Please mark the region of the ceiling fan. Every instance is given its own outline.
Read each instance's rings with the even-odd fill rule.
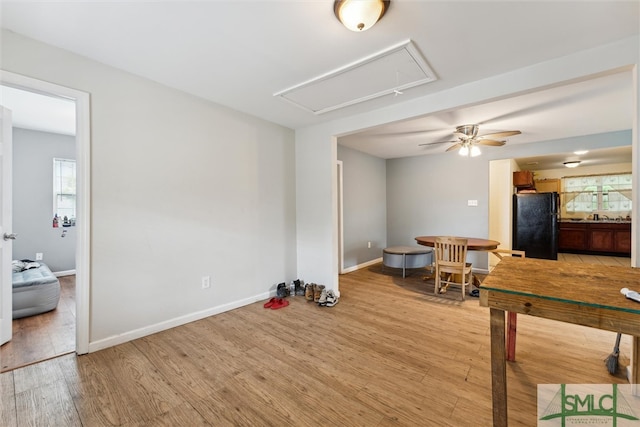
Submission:
[[[521,131],[517,130],[492,133],[483,135],[478,135],[479,125],[475,124],[457,126],[454,134],[459,140],[427,143],[419,144],[419,146],[424,146],[448,143],[455,143],[445,151],[451,151],[459,148],[459,154],[462,156],[470,156],[475,157],[481,153],[478,145],[496,146],[501,146],[505,145],[505,141],[500,139],[515,135],[521,134]]]

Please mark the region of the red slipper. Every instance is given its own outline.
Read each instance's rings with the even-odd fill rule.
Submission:
[[[289,300],[279,299],[271,306],[271,309],[279,309],[285,307],[289,305]]]
[[[264,308],[271,308],[273,306],[277,299],[274,297],[269,300],[269,301],[264,304]]]

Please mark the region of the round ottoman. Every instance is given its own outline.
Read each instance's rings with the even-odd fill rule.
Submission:
[[[396,246],[383,249],[383,267],[402,268],[403,272],[403,279],[405,276],[407,268],[423,268],[432,263],[432,248],[425,247],[405,246]]]

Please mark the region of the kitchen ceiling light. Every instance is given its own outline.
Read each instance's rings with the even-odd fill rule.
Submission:
[[[364,31],[373,26],[385,13],[389,6],[390,1],[378,0],[334,0],[334,12],[339,21],[348,29],[355,32]]]
[[[583,155],[588,153],[588,150],[577,150],[579,151],[574,151],[574,154],[579,155]]]
[[[579,161],[568,161],[563,163],[566,167],[570,168],[574,168],[578,166],[581,162]]]

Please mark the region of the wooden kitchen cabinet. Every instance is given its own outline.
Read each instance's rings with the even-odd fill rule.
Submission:
[[[531,171],[514,171],[513,174],[513,185],[519,189],[530,188],[535,188],[533,174]]]
[[[631,234],[630,223],[628,230],[614,230],[614,252],[620,253],[631,254]]]
[[[556,192],[560,193],[561,190],[560,179],[543,179],[539,180],[534,180],[534,184],[537,192]]]
[[[589,250],[599,252],[614,252],[614,233],[610,229],[606,228],[602,228],[594,227],[593,224],[590,224],[588,233],[589,237]]]
[[[559,250],[569,252],[573,250],[579,251],[584,250],[588,247],[588,238],[586,224],[569,222],[561,222],[559,229]]]
[[[631,222],[588,222],[561,222],[559,229],[559,251],[564,252],[603,254],[612,254],[630,256],[631,250]]]

